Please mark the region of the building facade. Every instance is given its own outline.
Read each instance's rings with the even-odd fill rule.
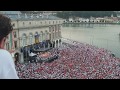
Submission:
[[[15,53],[19,53],[20,52],[20,48],[26,46],[41,42],[48,40],[52,42],[53,43],[55,43],[55,47],[58,47],[61,43],[61,33],[62,25],[64,21],[65,20],[51,15],[45,15],[33,14],[35,15],[31,14],[22,14],[21,12],[17,11],[3,11],[1,12],[0,10],[0,14],[1,13],[11,18],[12,22],[11,22],[13,26],[13,30],[8,36],[6,42],[5,47],[10,53],[11,51],[11,53],[14,58]]]

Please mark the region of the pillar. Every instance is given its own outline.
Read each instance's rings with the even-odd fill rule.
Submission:
[[[60,44],[58,39],[58,47],[60,47]]]
[[[48,48],[50,48],[50,44],[48,42]]]
[[[56,47],[56,40],[55,42],[55,49]]]
[[[22,52],[19,57],[20,63],[24,63],[24,59],[23,54]]]

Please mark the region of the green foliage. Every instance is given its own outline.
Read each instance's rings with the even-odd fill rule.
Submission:
[[[94,17],[103,17],[107,16],[110,17],[113,13],[113,16],[117,17],[115,16],[117,16],[115,12],[113,11],[62,11],[64,12],[59,12],[58,11],[57,16],[61,18],[67,19],[72,16],[73,17],[77,17],[90,18],[91,16]]]

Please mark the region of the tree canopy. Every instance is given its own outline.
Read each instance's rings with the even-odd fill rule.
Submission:
[[[68,19],[70,17],[77,17],[90,18],[91,16],[94,17],[103,17],[107,16],[110,17],[112,15],[116,17],[116,15],[117,17],[116,12],[112,11],[62,11],[64,12],[59,12],[58,11],[57,16],[61,18]]]

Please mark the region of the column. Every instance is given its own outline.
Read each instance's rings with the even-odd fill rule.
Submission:
[[[59,39],[58,42],[58,48],[60,44],[59,43]]]
[[[23,53],[21,53],[19,58],[20,62],[20,63],[24,63],[24,60]]]
[[[19,47],[21,48],[23,44],[22,38],[19,38],[20,42],[20,46]]]
[[[28,42],[29,37],[27,35],[26,38],[26,47],[28,45],[29,41]]]
[[[55,42],[55,49],[56,47],[56,40]]]
[[[14,38],[14,37],[13,30],[11,34],[12,34],[12,49],[15,49]]]

